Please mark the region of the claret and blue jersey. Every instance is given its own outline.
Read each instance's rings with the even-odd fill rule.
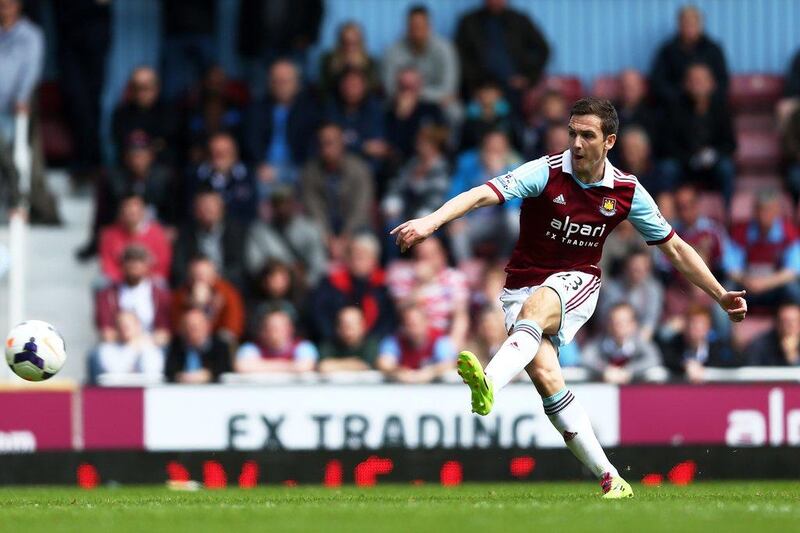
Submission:
[[[549,155],[527,163],[504,175],[493,178],[487,184],[497,195],[501,202],[519,198],[523,200],[520,215],[520,236],[506,270],[507,274],[506,287],[510,289],[540,285],[550,274],[567,271],[579,271],[600,276],[599,262],[605,239],[621,221],[628,219],[650,245],[665,243],[674,235],[673,229],[660,213],[653,199],[634,176],[623,173],[606,160],[603,179],[595,183],[585,184],[573,175],[570,150],[561,153]]]

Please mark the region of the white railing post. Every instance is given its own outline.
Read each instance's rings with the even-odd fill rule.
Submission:
[[[9,250],[10,256],[9,275],[8,308],[9,329],[24,320],[26,304],[26,274],[28,249],[27,237],[28,229],[28,201],[30,186],[32,161],[31,157],[32,153],[29,144],[29,115],[25,113],[16,114],[13,156],[14,163],[18,171],[20,202],[9,221]]]

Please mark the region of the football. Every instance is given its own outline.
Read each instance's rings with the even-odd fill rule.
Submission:
[[[17,325],[10,332],[5,343],[7,363],[15,374],[28,381],[42,381],[48,379],[57,373],[62,367],[66,359],[66,352],[65,343],[62,337],[51,324],[38,320],[28,320]]]

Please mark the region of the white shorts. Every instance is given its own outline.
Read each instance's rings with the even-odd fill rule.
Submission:
[[[557,335],[551,335],[550,339],[556,348],[568,344],[574,337],[577,332],[592,315],[597,304],[600,286],[600,279],[596,276],[578,271],[570,271],[551,275],[540,285],[515,289],[504,289],[500,297],[505,317],[506,330],[510,331],[516,321],[523,304],[531,294],[541,287],[548,287],[552,289],[558,294],[561,304],[561,317],[560,328]]]

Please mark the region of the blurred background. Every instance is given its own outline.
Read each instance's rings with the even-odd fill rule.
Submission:
[[[611,161],[640,179],[679,234],[699,251],[725,286],[746,288],[752,312],[734,328],[709,298],[691,286],[626,223],[608,239],[603,259],[603,283],[596,315],[559,357],[570,382],[627,383],[781,381],[800,378],[800,247],[797,206],[800,181],[800,4],[791,0],[702,0],[690,5],[670,0],[380,0],[0,0],[0,199],[3,219],[26,220],[26,253],[8,253],[9,228],[1,230],[0,269],[3,275],[0,324],[18,315],[52,321],[66,338],[70,359],[59,378],[77,384],[137,387],[165,382],[281,385],[325,382],[358,384],[452,382],[458,349],[472,348],[485,362],[506,337],[498,296],[518,229],[518,202],[481,210],[451,224],[405,255],[386,233],[403,220],[427,214],[445,200],[531,159],[566,149],[569,106],[584,94],[613,100],[622,123]],[[15,257],[22,257],[23,280],[14,282]],[[21,199],[29,189],[27,219]]]

